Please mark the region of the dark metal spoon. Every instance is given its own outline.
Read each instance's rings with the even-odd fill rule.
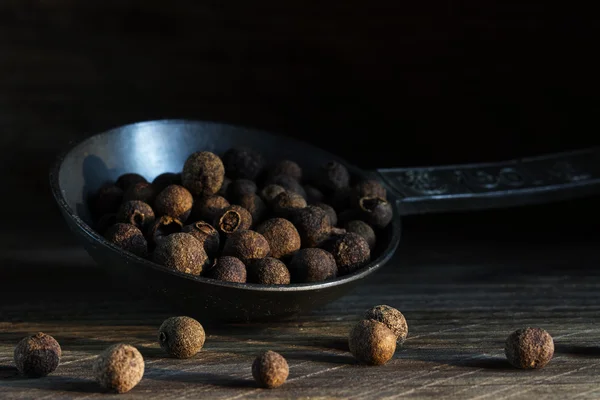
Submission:
[[[146,290],[151,296],[160,296],[173,305],[178,312],[201,317],[232,321],[277,320],[319,307],[342,296],[390,259],[400,242],[400,215],[459,210],[493,208],[538,203],[583,196],[598,192],[600,188],[600,148],[496,163],[435,167],[391,169],[364,171],[317,147],[289,138],[247,128],[216,123],[179,120],[161,120],[126,125],[91,137],[75,145],[59,157],[50,174],[50,182],[54,196],[69,227],[77,235],[91,256],[114,276],[115,282]],[[179,273],[128,253],[113,245],[92,229],[85,199],[107,181],[112,181],[125,172],[136,172],[151,180],[162,172],[181,172],[185,159],[194,151],[205,150],[221,153],[234,146],[245,145],[262,152],[268,160],[291,159],[297,161],[308,175],[315,173],[318,167],[331,160],[344,163],[356,176],[383,180],[388,189],[390,199],[396,201],[395,219],[378,239],[379,244],[373,252],[372,261],[364,268],[352,274],[321,283],[269,286],[229,283]]]

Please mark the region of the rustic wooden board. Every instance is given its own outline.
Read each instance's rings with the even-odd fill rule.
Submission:
[[[540,397],[590,399],[600,397],[600,272],[597,268],[600,252],[588,243],[559,242],[529,245],[491,240],[453,240],[450,235],[409,235],[392,262],[356,291],[325,308],[290,322],[228,326],[206,325],[208,336],[204,350],[191,360],[175,360],[164,356],[156,341],[156,331],[163,319],[171,315],[169,309],[110,290],[110,281],[78,247],[58,247],[61,251],[2,251],[2,305],[0,313],[0,390],[6,399],[108,398],[91,379],[90,366],[97,353],[115,341],[137,345],[146,359],[146,370],[143,381],[123,398],[155,399],[170,398],[392,398],[504,399]],[[381,303],[393,305],[403,311],[409,323],[409,338],[388,364],[377,368],[356,365],[347,349],[346,333],[366,307]],[[512,330],[527,325],[544,327],[555,337],[556,355],[547,368],[536,371],[515,370],[507,364],[503,355],[503,340]],[[40,379],[19,378],[12,364],[12,348],[22,336],[40,330],[56,336],[65,351],[60,367],[53,375]],[[265,348],[283,353],[290,365],[290,377],[284,386],[274,390],[257,389],[252,381],[250,368],[253,358]]]

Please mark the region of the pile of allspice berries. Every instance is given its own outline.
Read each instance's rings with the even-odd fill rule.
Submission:
[[[137,173],[128,173],[101,187],[89,202],[95,223],[95,229],[109,241],[127,251],[183,273],[231,282],[270,285],[283,285],[293,283],[319,282],[355,272],[370,261],[379,235],[391,222],[394,208],[387,200],[386,188],[376,180],[358,179],[342,164],[333,160],[321,166],[315,176],[305,178],[301,166],[292,160],[285,159],[269,164],[259,152],[245,147],[235,147],[220,155],[207,151],[196,152],[187,157],[181,173],[165,172],[150,182]]]
[[[402,345],[408,334],[408,326],[404,315],[397,309],[387,305],[378,305],[366,311],[362,318],[351,328],[348,338],[349,350],[359,363],[369,365],[383,365],[393,358],[397,345]],[[118,343],[109,347],[95,358],[91,371],[96,382],[106,391],[122,393],[128,392],[142,380],[145,369],[145,363],[142,355],[136,347],[123,343]],[[506,340],[504,350],[508,362],[516,368],[525,369],[535,369],[544,367],[552,359],[554,352],[554,343],[552,337],[544,329],[527,327],[511,333]],[[32,378],[45,376],[53,372],[58,367],[62,353],[59,343],[51,336],[40,332],[34,335],[23,338],[17,345],[14,351],[14,360],[17,368],[21,374]],[[186,316],[179,316],[166,319],[158,330],[157,340],[161,347],[169,356],[180,359],[192,358],[203,348],[206,338],[205,330],[197,320]],[[261,353],[254,360],[251,366],[252,375],[258,387],[272,389],[284,384],[289,374],[289,367],[285,358],[279,353],[269,350]]]

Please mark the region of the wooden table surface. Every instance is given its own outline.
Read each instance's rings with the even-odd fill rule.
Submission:
[[[357,290],[324,308],[289,322],[241,325],[206,325],[207,339],[204,349],[192,359],[178,360],[165,357],[156,341],[158,325],[173,313],[167,307],[111,290],[110,280],[70,238],[68,233],[50,235],[43,231],[30,235],[40,245],[32,247],[20,246],[14,235],[3,235],[0,323],[0,390],[3,399],[113,398],[101,391],[91,377],[91,364],[98,353],[112,343],[123,342],[137,346],[145,357],[146,371],[141,383],[122,398],[138,399],[191,398],[428,398],[467,399],[570,398],[591,399],[600,397],[600,253],[596,236],[576,237],[566,233],[541,234],[527,219],[510,234],[497,234],[493,230],[458,234],[447,228],[455,217],[440,217],[439,224],[419,218],[409,221],[403,243],[392,261]],[[357,366],[347,349],[347,332],[365,309],[375,304],[389,304],[403,311],[409,323],[409,338],[387,365],[377,367]],[[508,365],[503,354],[503,342],[510,332],[525,325],[545,328],[555,339],[556,353],[547,368],[534,371],[516,370]],[[13,348],[21,337],[37,331],[49,333],[59,341],[64,351],[60,366],[52,375],[39,379],[21,379],[12,363]],[[287,358],[291,371],[286,385],[274,390],[257,389],[251,378],[251,362],[262,349],[276,350]],[[471,223],[470,231],[482,226]]]

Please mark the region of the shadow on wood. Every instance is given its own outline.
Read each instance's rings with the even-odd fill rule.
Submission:
[[[600,358],[600,346],[584,346],[576,345],[560,344],[556,344],[555,347],[555,354],[563,354],[576,357],[589,357]]]
[[[46,376],[48,377],[30,379],[26,378],[21,378],[2,383],[3,386],[21,388],[35,388],[53,391],[57,391],[83,393],[103,392],[103,389],[94,381],[88,379],[54,376]]]
[[[208,385],[235,388],[244,388],[242,387],[257,388],[253,380],[234,377],[228,375],[202,372],[173,371],[164,369],[153,368],[149,370],[143,379],[175,382],[203,384]]]

